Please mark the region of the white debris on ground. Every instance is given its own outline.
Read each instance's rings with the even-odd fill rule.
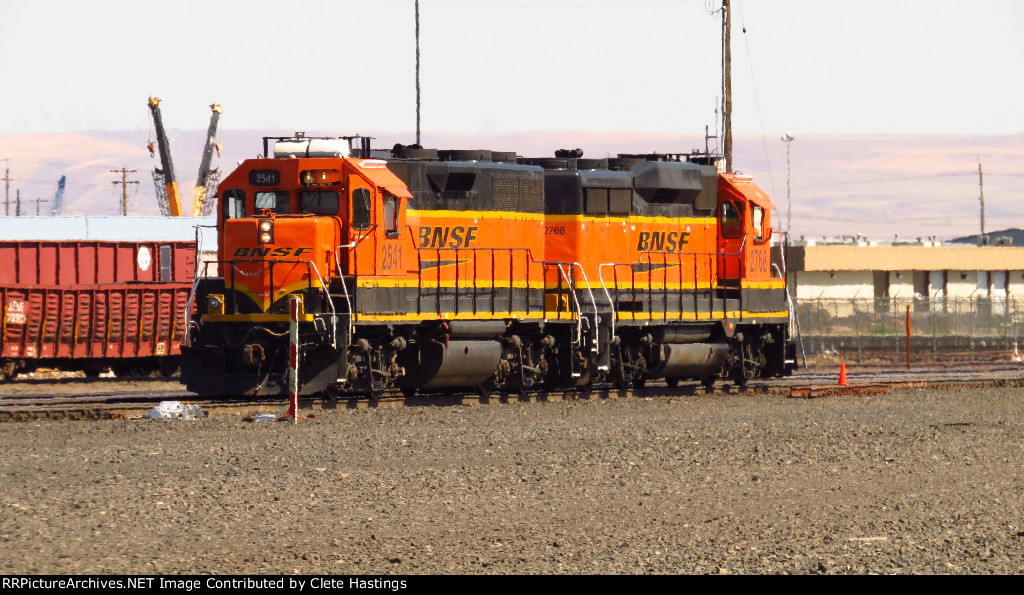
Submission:
[[[145,414],[143,417],[153,419],[181,419],[192,420],[199,419],[206,416],[199,406],[194,404],[183,404],[178,401],[162,401],[155,407]]]

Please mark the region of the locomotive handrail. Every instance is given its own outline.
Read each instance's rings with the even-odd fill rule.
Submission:
[[[235,284],[234,276],[237,263],[264,263],[267,267],[262,271],[249,276],[255,276],[269,271],[270,277],[270,285],[274,288],[273,277],[273,267],[278,264],[304,264],[307,268],[307,274],[312,270],[320,284],[320,289],[326,296],[330,306],[332,321],[332,346],[337,349],[336,324],[337,314],[330,297],[329,290],[314,262],[310,260],[284,259],[263,260],[244,259],[246,260],[220,260],[204,263],[204,268],[208,268],[211,263],[226,264],[230,267],[233,288]],[[313,288],[312,275],[310,275],[309,288]]]
[[[185,328],[182,340],[182,345],[189,345],[189,339],[192,322],[192,317],[191,313],[199,282],[201,278],[199,274],[202,250],[203,240],[202,228],[206,227],[215,229],[217,225],[194,225],[195,230],[196,246],[194,260],[193,282],[187,302],[185,314],[187,322]],[[207,268],[209,263],[203,263],[203,273],[202,278],[205,278],[208,274]]]
[[[572,265],[578,267],[583,277],[586,288],[591,300],[595,318],[594,322],[596,326],[599,321],[599,314],[597,309],[596,300],[593,293],[585,271],[582,265],[577,262],[573,262]],[[599,342],[597,329],[595,327],[595,331],[591,349],[592,353],[597,353],[599,349]],[[575,295],[575,287],[572,288]]]
[[[662,255],[667,261],[667,256],[673,255],[681,262],[684,257],[690,256],[694,257],[694,297],[696,309],[697,291],[697,277],[696,273],[697,257],[708,257],[704,259],[709,265],[713,257],[742,256],[745,239],[745,235],[738,251],[734,252],[719,251],[709,252],[688,252],[682,253],[662,251],[650,251],[642,253],[642,258],[646,258],[649,263],[653,254]],[[614,336],[617,317],[615,311],[614,301],[603,277],[603,268],[609,266],[615,267],[622,266],[632,267],[634,263],[625,263],[609,262],[598,265],[599,279],[606,296],[609,301],[612,313],[612,336]],[[653,284],[648,283],[648,294],[652,291]],[[630,281],[635,293],[635,282]],[[667,268],[665,274],[667,277]],[[682,293],[680,299],[682,302]]]
[[[330,306],[331,312],[331,326],[332,348],[337,350],[337,334],[336,330],[337,320],[337,314],[327,286],[324,282],[323,278],[320,274],[318,269],[312,261],[306,261],[307,265],[307,270],[311,266],[314,273],[316,273],[317,277],[326,300]]]
[[[513,311],[514,289],[515,252],[523,252],[526,260],[526,279],[527,291],[525,299],[525,313],[530,313],[531,309],[529,296],[530,274],[530,263],[537,264],[543,263],[534,259],[531,247],[422,247],[413,242],[412,246],[416,253],[417,259],[417,314],[422,314],[421,303],[423,284],[423,252],[428,251],[436,253],[436,257],[440,262],[442,250],[454,252],[456,262],[460,251],[468,251],[473,254],[473,312],[477,313],[477,305],[476,284],[478,265],[476,253],[486,251],[490,254],[492,287],[491,296],[491,310],[494,311],[494,273],[495,253],[499,251],[509,253],[509,282],[508,303],[509,313]],[[440,300],[441,296],[441,267],[435,267],[438,285],[435,292],[435,308],[437,312],[441,312]],[[459,274],[458,263],[456,263],[454,295],[454,308],[455,314],[459,314]],[[411,226],[407,226],[411,238],[415,237]]]
[[[576,307],[577,317],[576,315],[578,336],[582,339],[582,310],[577,295],[575,284],[570,279],[563,266],[578,267],[582,275],[586,289],[590,297],[595,318],[594,322],[597,324],[600,315],[598,311],[595,298],[585,271],[581,263],[577,262],[543,261],[534,261],[543,265],[553,265],[557,267],[561,275],[565,280],[572,294]],[[598,341],[596,333],[591,351],[595,353],[598,351]]]
[[[189,322],[185,326],[185,330],[182,342],[185,345],[190,345],[190,333],[193,322],[191,311],[193,306],[196,293],[198,289],[198,285],[201,279],[198,275],[198,271],[199,267],[197,265],[195,274],[186,307],[186,315]],[[203,277],[206,277],[207,273],[206,269],[210,263],[203,263],[204,272]],[[198,327],[201,323],[201,316],[195,323]]]
[[[340,262],[340,251],[343,249],[355,249],[366,239],[372,236],[372,231],[376,228],[377,224],[371,224],[371,226],[364,235],[358,236],[355,241],[348,244],[337,246],[333,252],[336,270],[341,278],[341,282],[349,314],[347,327],[346,344],[350,344],[352,335],[354,334],[354,313],[352,300],[348,292],[344,274]],[[333,311],[333,300],[330,299],[330,294],[328,289],[328,300],[331,301]],[[353,279],[358,279],[354,270],[352,274]],[[336,327],[336,319],[331,321]]]
[[[782,266],[780,272],[780,277],[786,280],[786,275],[788,272],[788,268],[787,257],[789,245],[789,231],[773,230],[773,236],[777,234],[782,236],[783,240],[780,244],[780,254]]]

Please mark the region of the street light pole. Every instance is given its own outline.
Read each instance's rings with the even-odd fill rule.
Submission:
[[[787,151],[787,224],[786,229],[787,233],[791,233],[791,226],[792,206],[790,190],[790,143],[797,139],[787,132],[780,139],[786,143]]]

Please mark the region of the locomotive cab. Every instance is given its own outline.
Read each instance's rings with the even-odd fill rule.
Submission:
[[[403,233],[409,191],[382,160],[346,157],[348,153],[330,146],[312,150],[312,141],[297,149],[277,143],[274,157],[247,160],[222,182],[218,218],[218,276],[201,278],[195,293],[198,315],[191,329],[193,338],[187,351],[192,363],[182,375],[187,385],[200,392],[219,390],[241,394],[275,394],[284,390],[283,359],[286,352],[289,296],[301,296],[299,317],[308,363],[301,380],[306,392],[315,392],[345,376],[343,357],[340,371],[331,362],[338,362],[337,351],[345,348],[356,305],[355,275],[377,277],[404,273],[403,242],[409,243],[409,232]]]
[[[332,280],[347,274],[396,274],[403,269],[402,246],[405,217],[405,202],[410,196],[404,185],[387,170],[385,162],[377,160],[311,158],[288,160],[250,160],[225,180],[219,224],[220,242],[218,258],[225,281],[225,289],[239,294],[229,313],[248,314],[284,310],[284,299],[294,291],[325,290]]]
[[[767,194],[756,185],[750,177],[734,174],[719,175],[719,193],[717,215],[719,231],[718,235],[720,283],[722,287],[740,288],[741,282],[764,281],[774,278],[771,273],[771,240],[772,234],[770,211],[775,208]]]

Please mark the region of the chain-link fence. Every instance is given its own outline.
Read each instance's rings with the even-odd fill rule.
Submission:
[[[943,299],[870,298],[866,299],[795,299],[797,321],[798,353],[807,358],[838,356],[855,363],[902,363],[906,361],[909,335],[909,352],[911,362],[1005,360],[1014,357],[1024,318],[1016,300],[984,298]]]

